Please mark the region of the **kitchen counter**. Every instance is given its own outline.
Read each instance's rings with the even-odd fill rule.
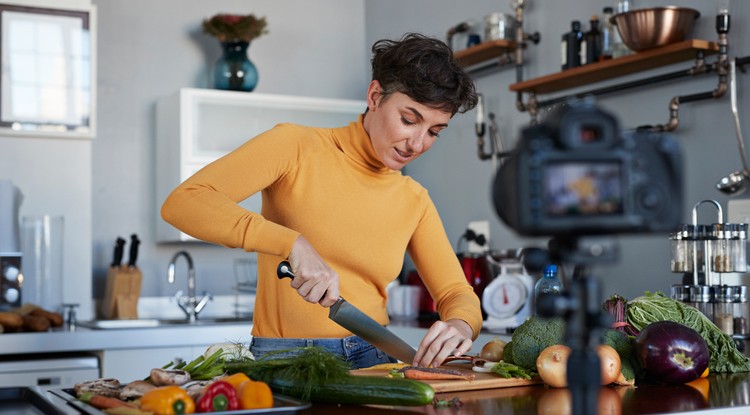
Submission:
[[[728,415],[750,413],[750,373],[710,375],[703,384],[695,388],[685,385],[668,386],[664,385],[640,385],[636,387],[603,387],[599,414],[628,415],[678,413],[684,414],[705,415],[719,414]],[[461,392],[452,392],[435,395],[439,399],[450,400],[456,397],[464,404],[457,408],[437,408],[432,405],[417,407],[395,407],[369,406],[359,407],[315,404],[309,409],[300,413],[309,415],[338,414],[344,415],[354,413],[366,415],[425,414],[450,414],[473,415],[504,414],[522,415],[553,414],[565,415],[571,413],[568,390],[539,385]]]

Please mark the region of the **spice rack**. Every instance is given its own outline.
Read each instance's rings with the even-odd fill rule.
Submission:
[[[746,337],[750,336],[748,321],[750,317],[750,306],[747,286],[730,286],[723,283],[721,274],[733,272],[747,272],[746,248],[748,224],[742,223],[725,223],[721,205],[713,200],[704,200],[694,205],[692,213],[692,224],[683,224],[670,236],[672,247],[671,271],[677,273],[692,274],[693,280],[692,284],[677,284],[672,286],[671,293],[673,299],[685,302],[699,310],[725,333],[733,336]],[[697,211],[700,206],[707,203],[717,207],[717,222],[710,225],[697,224]]]

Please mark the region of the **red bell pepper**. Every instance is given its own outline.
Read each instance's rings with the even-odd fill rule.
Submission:
[[[218,379],[207,386],[203,394],[198,400],[196,404],[197,412],[218,412],[235,410],[239,409],[239,403],[237,393],[235,389],[230,383]]]

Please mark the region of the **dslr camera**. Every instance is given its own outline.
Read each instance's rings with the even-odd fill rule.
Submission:
[[[675,139],[668,134],[644,131],[621,132],[616,118],[588,101],[577,101],[552,109],[540,124],[525,128],[516,148],[498,170],[493,184],[492,195],[496,212],[505,223],[522,235],[571,237],[606,234],[671,232],[680,224],[683,198],[681,152]]]

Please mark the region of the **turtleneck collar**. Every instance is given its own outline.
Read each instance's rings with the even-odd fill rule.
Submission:
[[[392,170],[386,167],[378,157],[375,151],[370,138],[364,127],[363,123],[365,114],[359,114],[357,121],[351,122],[348,126],[340,128],[334,130],[334,139],[341,150],[351,159],[356,163],[363,166],[372,171],[384,173],[392,172]]]

